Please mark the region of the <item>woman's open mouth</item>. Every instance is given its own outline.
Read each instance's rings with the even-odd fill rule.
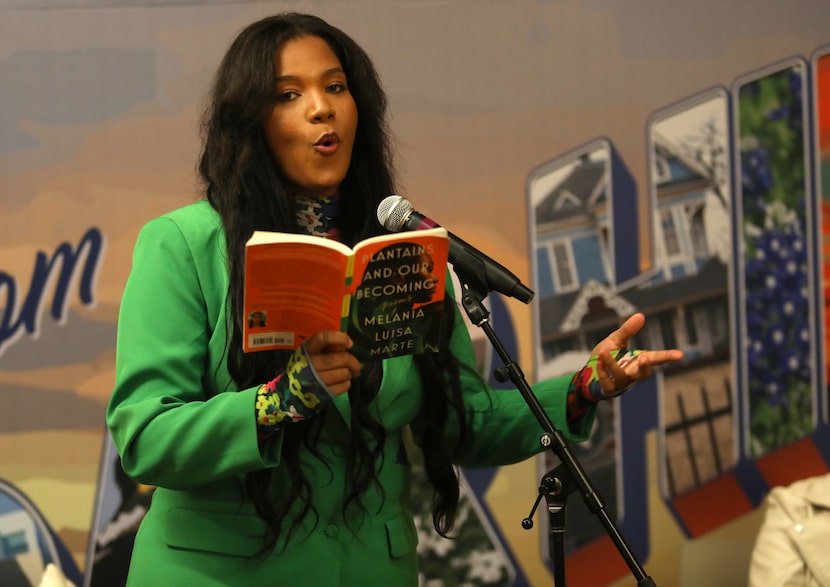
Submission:
[[[313,145],[315,149],[322,154],[327,155],[335,153],[339,147],[340,141],[336,133],[327,133],[318,139]]]

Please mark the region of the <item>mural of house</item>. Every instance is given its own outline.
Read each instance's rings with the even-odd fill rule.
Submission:
[[[47,564],[53,563],[75,581],[79,575],[77,568],[40,512],[23,493],[6,481],[0,479],[0,584],[4,587],[28,587],[40,584],[42,574]]]
[[[653,222],[654,263],[650,269],[624,282],[616,283],[609,248],[614,187],[611,183],[613,157],[582,156],[572,162],[557,184],[551,185],[546,195],[537,198],[534,210],[536,261],[536,285],[539,296],[537,357],[540,377],[557,375],[580,363],[593,346],[635,311],[646,314],[646,325],[633,344],[640,348],[683,348],[686,360],[663,371],[661,423],[664,457],[664,490],[667,498],[695,487],[733,465],[733,445],[729,315],[729,246],[723,246],[723,232],[728,230],[729,214],[722,187],[715,185],[710,173],[684,149],[655,134],[652,146]]]

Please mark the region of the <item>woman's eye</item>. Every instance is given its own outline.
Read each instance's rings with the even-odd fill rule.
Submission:
[[[346,90],[347,88],[345,84],[338,82],[337,83],[333,83],[328,86],[327,89],[330,93],[340,93]]]
[[[300,95],[294,91],[286,91],[281,93],[277,97],[278,102],[289,102],[294,100]]]

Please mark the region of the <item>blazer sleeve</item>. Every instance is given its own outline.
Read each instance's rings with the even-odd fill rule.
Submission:
[[[207,293],[206,288],[222,288],[226,279],[206,274],[210,265],[197,263],[195,256],[210,253],[208,246],[197,251],[175,222],[163,217],[147,223],[139,235],[133,252],[133,265],[124,290],[118,321],[115,386],[107,407],[107,422],[126,473],[141,483],[177,489],[182,489],[278,464],[280,438],[273,440],[264,451],[257,443],[254,410],[256,388],[223,392],[213,380],[219,366],[211,363],[209,349],[212,337],[219,336],[224,346],[224,332],[213,332],[208,320],[207,295],[225,299],[225,291]],[[217,274],[225,271],[223,262],[213,262]]]
[[[457,464],[472,468],[482,468],[506,465],[524,460],[543,450],[540,439],[545,430],[531,410],[527,402],[518,389],[494,389],[489,386],[477,369],[473,347],[467,329],[460,312],[456,312],[455,326],[451,344],[452,351],[461,363],[460,377],[467,417],[467,426],[465,444],[455,457]],[[575,423],[568,424],[566,400],[571,375],[531,384],[531,390],[555,428],[563,433],[568,440],[578,442],[587,439],[593,422],[596,408],[592,407]]]

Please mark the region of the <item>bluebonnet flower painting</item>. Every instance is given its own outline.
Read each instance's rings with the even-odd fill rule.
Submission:
[[[810,333],[810,304],[808,280],[810,269],[807,235],[809,217],[806,198],[802,67],[794,66],[750,82],[741,88],[739,98],[740,158],[742,206],[744,311],[746,334],[744,343],[749,401],[749,450],[756,457],[811,433],[813,416],[811,357],[813,346]]]

